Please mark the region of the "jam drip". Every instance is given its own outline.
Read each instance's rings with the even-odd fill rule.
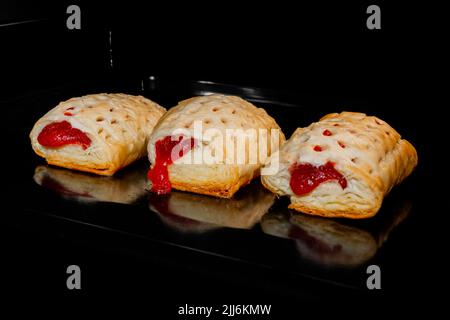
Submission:
[[[148,171],[148,178],[152,183],[152,187],[151,191],[160,194],[166,194],[171,192],[171,184],[168,175],[168,166],[178,159],[182,157],[192,149],[195,147],[195,140],[192,138],[186,138],[181,136],[176,140],[172,140],[171,135],[155,142],[155,152],[156,154],[154,166]],[[173,148],[177,147],[174,154],[172,155]]]
[[[347,181],[343,175],[337,171],[334,167],[334,163],[328,162],[324,165],[318,166],[314,166],[311,164],[306,163],[300,164],[294,164],[290,169],[291,177],[290,182],[290,186],[293,191],[296,195],[303,195],[312,192],[317,186],[326,181],[332,180],[336,180],[344,190],[347,186]]]
[[[61,122],[55,122],[51,123],[43,128],[39,135],[37,139],[40,144],[45,147],[50,147],[54,148],[61,147],[66,145],[75,144],[79,145],[85,150],[90,146],[91,142],[90,138],[86,134],[80,130],[72,127],[72,125],[67,121],[63,121]]]

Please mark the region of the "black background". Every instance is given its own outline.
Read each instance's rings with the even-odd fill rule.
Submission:
[[[67,30],[65,24],[67,3],[53,4],[28,1],[7,2],[0,3],[0,69],[2,73],[0,101],[63,84],[81,84],[97,79],[108,78],[142,80],[154,75],[162,81],[207,80],[239,85],[274,89],[303,96],[307,100],[319,99],[341,106],[360,103],[387,120],[412,140],[418,147],[424,184],[429,185],[443,170],[433,164],[439,153],[437,118],[446,113],[436,98],[441,91],[438,79],[443,67],[437,62],[441,52],[434,41],[439,38],[438,17],[439,9],[423,5],[376,2],[382,9],[382,30],[366,29],[366,9],[372,2],[349,3],[319,2],[312,4],[283,1],[253,4],[234,1],[221,2],[171,2],[142,4],[132,1],[113,3],[74,2],[80,4],[82,15],[82,30]],[[220,304],[225,303],[278,303],[286,313],[297,312],[302,300],[244,281],[245,277],[230,281],[219,274],[206,276],[201,270],[201,259],[191,255],[184,257],[182,252],[176,252],[182,261],[192,261],[192,266],[182,270],[164,263],[165,250],[153,248],[156,258],[74,243],[58,234],[58,225],[50,226],[48,221],[35,221],[35,227],[28,230],[14,227],[13,217],[2,230],[6,246],[2,263],[5,268],[3,287],[14,298],[51,296],[77,299],[105,297],[138,297],[145,301],[140,306],[151,306],[148,315],[159,311],[166,319],[172,314],[174,303]],[[417,254],[417,262],[399,283],[396,298],[389,297],[392,303],[405,299],[421,299],[443,284],[445,277],[440,271],[442,254],[437,246],[445,241],[436,234],[436,220],[430,219],[418,236],[427,241]],[[65,266],[73,263],[81,265],[85,286],[81,292],[68,292],[65,287]],[[305,301],[322,296],[327,301],[340,301],[341,293],[305,282]],[[446,204],[433,208],[436,200],[427,208],[429,216],[444,215],[448,208]],[[357,303],[388,302],[379,295],[370,295]],[[108,32],[112,34],[113,68],[109,63]],[[420,195],[437,197],[432,188],[424,189]],[[9,214],[14,214],[14,203],[8,209]],[[110,243],[120,243],[120,239],[112,238]]]

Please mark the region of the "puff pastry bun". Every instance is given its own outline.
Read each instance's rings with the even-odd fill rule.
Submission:
[[[49,164],[109,176],[137,159],[146,155],[146,147],[149,136],[160,117],[164,114],[165,109],[157,104],[141,96],[135,96],[123,94],[92,94],[63,101],[37,121],[30,134],[33,149],[40,156],[46,159]]]
[[[242,186],[248,183],[255,177],[259,175],[261,165],[274,150],[270,150],[272,145],[268,145],[266,155],[260,154],[254,163],[250,161],[249,152],[249,143],[245,143],[245,158],[243,162],[226,162],[230,150],[226,148],[227,144],[223,142],[223,158],[215,163],[186,163],[183,158],[196,159],[203,159],[205,154],[214,154],[217,150],[211,150],[221,143],[215,144],[227,135],[227,130],[234,130],[267,129],[269,139],[278,139],[277,150],[279,143],[285,140],[284,136],[274,119],[268,115],[264,109],[258,108],[239,97],[214,94],[206,96],[195,97],[182,101],[176,106],[168,111],[161,119],[151,135],[148,147],[149,159],[153,167],[149,173],[149,178],[152,182],[152,190],[158,193],[165,193],[170,192],[170,187],[180,190],[226,198],[230,198]],[[153,173],[158,164],[156,144],[160,141],[174,137],[174,130],[181,128],[184,132],[183,137],[195,140],[187,152],[167,166],[168,173],[164,173],[170,182],[169,187],[161,192],[155,189],[155,178]],[[201,122],[201,137],[195,137],[195,123]],[[215,129],[215,134],[206,138],[207,129]],[[271,129],[277,130],[276,138]],[[233,142],[237,140],[236,136],[232,135]]]
[[[375,117],[353,112],[327,114],[320,121],[305,128],[298,128],[287,142],[280,149],[278,173],[261,177],[263,185],[276,194],[289,196],[291,201],[290,208],[309,214],[327,217],[366,218],[375,215],[380,208],[384,197],[394,185],[398,184],[412,172],[418,161],[416,150],[409,142],[401,138],[399,134],[385,122]],[[269,159],[268,164],[275,160]]]

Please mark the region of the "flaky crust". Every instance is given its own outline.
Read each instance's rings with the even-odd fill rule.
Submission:
[[[165,109],[153,102],[141,96],[135,96],[123,94],[106,94],[95,94],[78,97],[62,102],[37,121],[30,134],[31,143],[35,153],[46,159],[49,164],[107,176],[112,175],[118,170],[126,166],[139,158],[145,156],[149,136],[160,117],[164,114]],[[72,126],[86,133],[91,140],[91,144],[85,151],[79,145],[69,145],[57,148],[48,148],[39,144],[37,138],[44,127],[53,122],[65,121],[69,122]]]
[[[242,186],[247,184],[260,174],[259,170],[267,155],[258,158],[256,163],[250,163],[249,158],[249,150],[247,142],[245,153],[245,162],[241,164],[233,164],[222,162],[216,162],[212,164],[187,164],[182,162],[184,157],[196,158],[200,154],[210,151],[219,135],[198,141],[198,137],[194,136],[195,121],[202,121],[202,133],[213,128],[219,131],[224,138],[227,129],[267,129],[270,135],[270,129],[277,129],[279,134],[279,141],[284,142],[284,136],[274,119],[268,115],[264,109],[258,108],[239,97],[214,94],[214,95],[195,97],[182,101],[176,106],[168,111],[161,119],[151,135],[148,147],[149,160],[153,165],[155,161],[155,144],[158,140],[174,135],[174,129],[182,129],[185,137],[194,137],[200,147],[195,148],[169,166],[169,178],[173,188],[180,190],[226,198],[230,198]],[[223,152],[225,160],[228,151],[225,147]],[[267,154],[274,152],[269,147]]]
[[[363,113],[344,112],[326,115],[319,122],[311,124],[309,127],[297,129],[292,136],[280,149],[280,164],[278,172],[274,175],[261,177],[264,186],[276,194],[290,196],[291,203],[288,207],[308,214],[326,217],[342,217],[356,219],[371,217],[376,214],[381,206],[384,196],[397,184],[407,177],[414,170],[418,160],[416,151],[412,145],[401,137],[396,131],[385,122],[373,116],[367,116]],[[295,163],[309,163],[319,167],[329,161],[335,163],[335,168],[346,178],[348,183],[347,188],[342,189],[336,181],[329,181],[321,184],[310,193],[302,196],[295,195],[290,187],[290,177],[289,168]],[[321,146],[322,152],[313,151],[316,145]],[[323,135],[324,130],[328,130],[333,134],[329,136]]]

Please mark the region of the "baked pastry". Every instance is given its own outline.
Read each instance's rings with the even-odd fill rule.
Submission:
[[[348,223],[350,220],[340,221],[291,212],[287,209],[271,212],[263,217],[261,221],[262,230],[266,233],[275,236],[294,240],[296,248],[303,258],[326,267],[356,267],[365,263],[372,259],[394,228],[407,217],[411,209],[411,203],[407,201],[396,202],[395,206],[391,206],[381,215],[376,217],[376,221],[371,220],[369,224]]]
[[[375,215],[380,208],[384,197],[394,185],[398,184],[412,172],[418,161],[416,150],[409,142],[401,138],[399,134],[385,122],[373,116],[367,116],[362,113],[345,112],[326,115],[320,121],[305,128],[298,128],[287,142],[280,148],[279,157],[269,159],[267,165],[272,161],[278,161],[278,170],[276,174],[262,176],[261,180],[264,186],[276,194],[289,196],[291,201],[290,208],[309,214],[327,217],[366,218]]]
[[[258,108],[239,97],[214,94],[214,95],[196,97],[182,101],[175,107],[169,110],[161,119],[151,135],[148,147],[149,159],[152,165],[148,175],[149,179],[152,183],[152,191],[158,194],[169,193],[172,187],[180,190],[226,198],[230,198],[242,186],[248,183],[255,177],[259,175],[261,165],[271,153],[278,149],[278,145],[286,139],[274,119],[268,115],[264,109]]]
[[[100,176],[96,176],[81,172],[41,165],[35,169],[34,180],[38,185],[53,191],[65,198],[72,199],[82,202],[109,202],[127,204],[131,204],[147,194],[146,188],[148,184],[145,173],[148,166],[141,165],[121,171],[121,172],[113,177]]]
[[[38,155],[46,159],[49,164],[104,175],[112,175],[118,170],[146,155],[146,148],[149,136],[160,117],[164,114],[165,109],[153,102],[141,96],[135,96],[123,94],[93,94],[67,100],[59,104],[37,121],[30,134],[31,143],[34,150]]]
[[[159,196],[152,194],[150,197],[150,209],[158,214],[164,222],[178,231],[194,233],[209,231],[217,228],[226,227],[244,229],[250,229],[255,225],[274,203],[275,195],[269,192],[258,183],[253,183],[242,189],[231,199],[226,199],[218,198],[178,191],[174,191],[167,195]]]

